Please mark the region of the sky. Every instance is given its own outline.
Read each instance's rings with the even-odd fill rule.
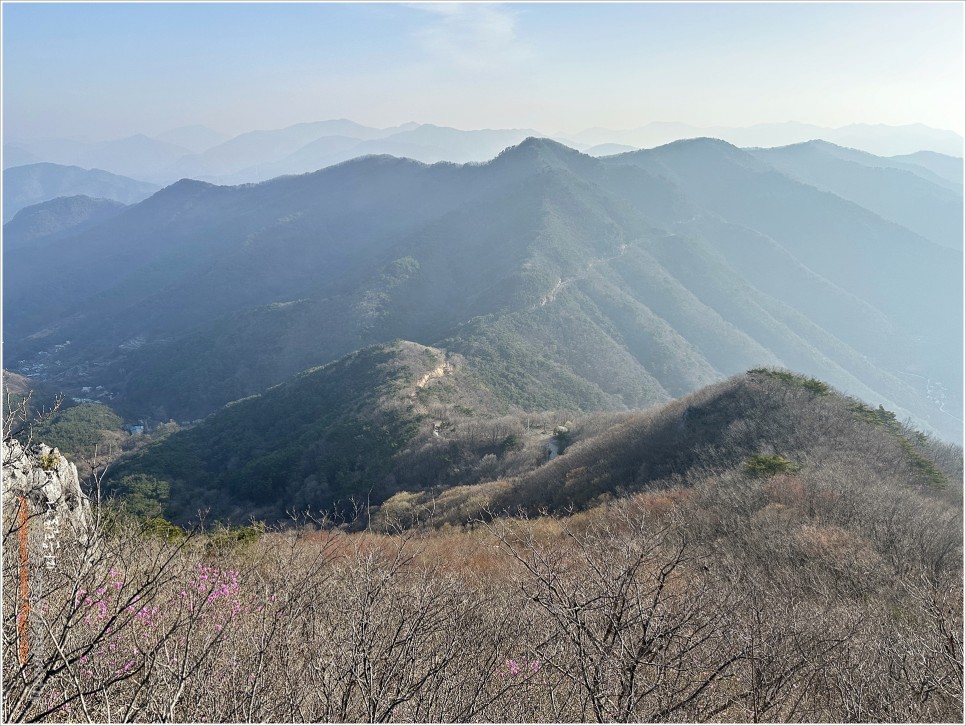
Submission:
[[[964,3],[473,3],[27,3],[2,2],[3,131],[5,140],[66,137],[95,141],[200,124],[229,135],[333,118],[349,118],[369,126],[388,127],[411,121],[467,128],[533,128],[549,134],[575,133],[588,127],[635,128],[654,121],[677,121],[699,126],[736,126],[791,121],[834,127],[855,123],[922,124],[965,133]]]

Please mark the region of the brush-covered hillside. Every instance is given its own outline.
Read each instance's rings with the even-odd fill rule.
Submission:
[[[378,519],[388,524],[400,516],[407,526],[429,516],[437,523],[461,524],[488,513],[583,510],[611,497],[677,486],[708,477],[783,474],[818,482],[845,476],[852,481],[926,492],[958,502],[962,451],[901,424],[890,410],[869,407],[813,378],[761,368],[644,412],[593,414],[563,411],[537,414],[505,406],[489,389],[479,371],[461,356],[407,342],[367,348],[256,396],[233,403],[192,429],[175,433],[120,464],[111,475],[111,490],[120,495],[154,498],[152,512],[184,523],[207,507],[215,518],[280,520],[288,513],[322,510],[341,514],[377,507]]]
[[[382,518],[389,523],[399,516],[409,523],[421,518],[440,523],[462,524],[471,519],[503,512],[563,513],[585,509],[608,499],[645,491],[663,491],[709,480],[720,481],[722,488],[744,478],[780,476],[807,488],[846,487],[857,502],[866,486],[872,491],[916,492],[916,496],[937,497],[955,507],[962,506],[962,449],[924,435],[899,422],[893,413],[881,407],[873,408],[840,393],[819,380],[780,370],[758,369],[645,412],[585,416],[554,434],[554,445],[561,455],[522,475],[476,485],[400,493],[383,504]]]
[[[171,505],[215,503],[234,487],[232,502],[255,507],[252,497],[281,495],[307,471],[333,485],[371,487],[372,494],[407,488],[354,520],[358,530],[318,515],[273,528],[182,530],[165,522],[98,513],[93,535],[62,548],[44,580],[51,628],[39,635],[34,671],[17,665],[15,609],[4,616],[9,721],[107,721],[121,709],[132,721],[227,722],[758,723],[958,723],[963,704],[962,451],[914,434],[886,411],[843,396],[818,380],[776,370],[755,370],[650,412],[595,414],[551,426],[553,458],[500,481],[417,492],[400,462],[437,442],[440,462],[455,451],[446,411],[468,424],[492,405],[459,360],[413,343],[370,348],[219,412],[198,428],[172,436],[130,464],[186,463],[204,476],[170,481]],[[152,475],[130,469],[114,486],[144,512],[164,486]],[[18,581],[17,528],[4,530],[4,582]],[[492,442],[492,452],[516,450],[513,431],[479,428],[477,439]]]

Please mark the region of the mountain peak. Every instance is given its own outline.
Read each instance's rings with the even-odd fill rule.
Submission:
[[[779,150],[815,150],[833,153],[844,152],[852,152],[867,156],[871,156],[870,154],[819,138],[809,140],[772,148]]]
[[[565,145],[553,140],[541,137],[529,136],[518,144],[507,148],[495,158],[493,162],[502,162],[524,160],[537,163],[543,166],[564,167],[570,167],[574,164],[589,163],[595,163],[593,159]]]
[[[576,153],[575,150],[568,147],[561,143],[545,137],[529,136],[518,144],[516,148],[536,148],[543,149],[564,150]]]
[[[202,193],[208,190],[216,188],[217,185],[199,180],[187,178],[183,178],[178,181],[163,188],[151,195],[146,201],[153,200],[156,202],[160,200],[185,199]]]
[[[680,139],[653,148],[639,149],[616,155],[618,159],[624,158],[686,154],[699,154],[705,156],[712,154],[730,156],[734,157],[747,155],[744,150],[722,139],[711,137],[694,137],[696,138]]]
[[[696,137],[694,138],[677,140],[656,148],[663,149],[670,149],[674,148],[681,149],[710,149],[714,148],[722,150],[728,150],[741,151],[738,147],[722,139],[714,137]]]
[[[723,163],[735,165],[756,171],[766,171],[769,167],[747,151],[719,138],[707,137],[699,137],[688,139],[682,139],[651,149],[629,152],[612,158],[619,160],[651,159],[687,161],[702,165],[713,163]]]
[[[190,178],[182,178],[176,182],[167,186],[165,189],[183,191],[206,189],[215,187],[216,185],[211,183]]]

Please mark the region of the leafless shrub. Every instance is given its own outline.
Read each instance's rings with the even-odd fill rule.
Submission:
[[[807,462],[800,472],[765,478],[703,470],[583,512],[529,518],[485,517],[466,528],[403,529],[387,514],[382,532],[296,525],[240,547],[212,547],[211,535],[191,531],[182,535],[125,520],[101,519],[97,538],[63,550],[30,614],[41,635],[32,635],[30,660],[18,662],[16,526],[5,526],[3,634],[5,721],[281,722],[868,721],[957,721],[962,707],[962,576],[954,537],[961,515],[937,500],[881,479],[860,480],[847,461]]]
[[[563,539],[549,545],[539,544],[528,521],[519,529],[500,522],[492,529],[504,549],[521,566],[520,587],[527,600],[551,621],[542,641],[534,645],[534,656],[549,672],[561,675],[556,701],[568,704],[569,712],[561,714],[573,720],[620,721],[692,720],[711,715],[714,710],[707,694],[736,667],[742,652],[723,648],[720,617],[734,605],[733,596],[725,592],[714,593],[682,531],[671,528],[652,531],[645,522],[633,519],[623,507],[610,510],[619,523],[600,521],[593,523],[584,534],[565,527]]]

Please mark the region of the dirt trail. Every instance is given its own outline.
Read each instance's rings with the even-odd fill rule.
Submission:
[[[431,371],[425,374],[417,381],[416,386],[417,389],[422,389],[431,381],[443,377],[450,368],[449,363],[445,362]]]
[[[566,279],[559,279],[551,291],[542,297],[538,305],[541,307],[550,302],[554,302],[558,293],[563,287],[587,276],[593,268],[599,264],[612,261],[622,256],[629,245],[623,243],[619,248],[618,254],[607,258],[596,258],[591,260],[587,265],[583,273]]]

